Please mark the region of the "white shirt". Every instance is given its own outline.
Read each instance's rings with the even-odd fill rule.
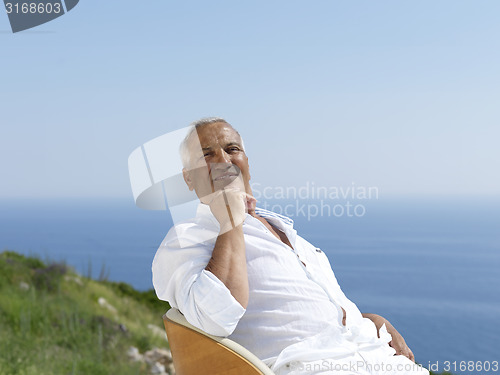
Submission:
[[[292,361],[310,361],[341,358],[359,351],[385,347],[389,356],[395,352],[387,345],[391,338],[384,326],[380,331],[381,338],[377,337],[376,327],[369,319],[363,318],[356,305],[349,300],[341,290],[325,253],[297,235],[291,219],[262,209],[256,209],[257,214],[285,233],[293,249],[278,239],[258,220],[248,214],[243,224],[246,252],[249,289],[249,301],[246,310],[241,306],[217,277],[205,269],[210,259],[219,229],[218,223],[207,205],[200,204],[195,218],[172,228],[164,239],[153,261],[153,283],[158,297],[181,311],[190,323],[210,334],[228,337],[247,348],[275,370]],[[342,325],[342,307],[346,312],[346,326]],[[183,241],[180,247],[179,238]]]

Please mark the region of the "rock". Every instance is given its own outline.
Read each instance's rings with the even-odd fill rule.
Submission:
[[[143,354],[140,354],[139,350],[135,347],[130,347],[127,352],[127,356],[133,361],[141,362],[146,363],[149,369],[149,374],[160,375],[175,375],[175,370],[173,366],[172,358],[171,353],[169,350],[157,348],[147,351]]]
[[[19,288],[22,290],[26,291],[30,289],[30,285],[25,282],[21,281],[19,284]]]
[[[133,361],[138,362],[138,361],[142,362],[144,360],[143,355],[139,352],[138,348],[132,346],[128,349],[127,354],[127,356]]]
[[[157,362],[161,364],[165,367],[169,367],[167,366],[172,363],[172,356],[170,351],[165,349],[155,348],[153,349],[145,352],[144,355],[144,359],[148,364],[152,365]]]
[[[107,309],[111,312],[113,313],[117,313],[117,309],[115,307],[108,303],[106,299],[102,297],[99,297],[98,302],[98,304],[102,307],[106,308]]]
[[[81,281],[80,277],[77,276],[65,275],[64,279],[67,281],[71,281],[79,285],[79,286],[83,286],[83,282]]]
[[[120,330],[121,331],[125,333],[129,332],[128,331],[128,330],[124,324],[119,324],[119,326],[118,326]]]
[[[165,370],[165,366],[157,362],[156,362],[150,366],[150,374],[159,375],[168,375],[168,374]]]
[[[147,327],[147,328],[151,330],[152,334],[156,335],[157,336],[162,337],[166,339],[166,334],[165,330],[157,326],[152,324],[148,324]]]
[[[171,364],[169,364],[168,368],[168,372],[170,375],[174,375],[176,374],[175,370],[174,365],[172,362]]]

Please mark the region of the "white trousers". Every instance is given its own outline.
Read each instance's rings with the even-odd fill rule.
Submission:
[[[385,354],[388,352],[378,349],[365,350],[344,358],[333,360],[329,359],[306,362],[302,362],[294,361],[285,366],[281,367],[276,373],[278,375],[429,375],[428,370],[415,363],[403,356],[399,355],[395,356]]]

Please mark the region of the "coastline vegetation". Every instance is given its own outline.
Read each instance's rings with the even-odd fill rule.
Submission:
[[[168,303],[158,300],[153,290],[142,292],[136,290],[126,283],[93,280],[82,276],[65,264],[44,262],[35,257],[27,257],[11,251],[0,252],[0,375],[19,375],[90,374],[94,375],[121,374],[147,374],[145,363],[131,362],[126,353],[132,345],[142,352],[157,347],[168,348],[161,317],[169,309]]]

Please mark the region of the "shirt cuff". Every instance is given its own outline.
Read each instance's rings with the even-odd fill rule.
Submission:
[[[203,270],[191,289],[198,309],[198,320],[200,324],[199,328],[210,334],[218,336],[229,336],[235,329],[240,319],[246,311],[236,299],[231,294],[229,290],[214,274],[207,270]]]

